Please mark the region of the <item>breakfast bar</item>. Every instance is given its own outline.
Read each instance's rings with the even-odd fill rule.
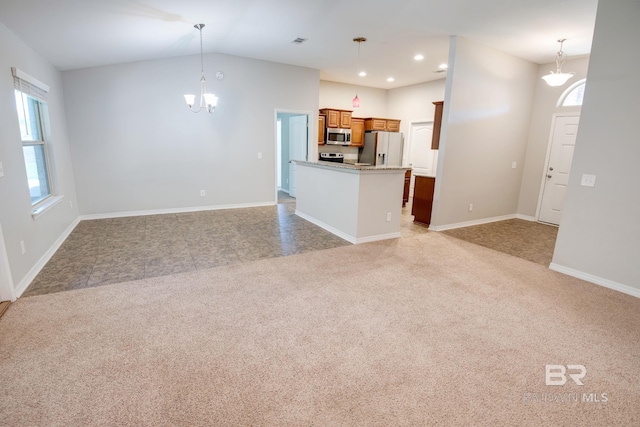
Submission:
[[[394,167],[322,162],[297,161],[297,189],[296,214],[305,219],[352,243],[361,243],[400,237],[400,229],[405,173],[408,167]]]

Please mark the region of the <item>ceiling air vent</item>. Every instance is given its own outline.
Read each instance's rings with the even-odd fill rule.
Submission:
[[[307,39],[297,37],[299,38],[294,39],[291,43],[296,44],[302,44],[307,41]]]

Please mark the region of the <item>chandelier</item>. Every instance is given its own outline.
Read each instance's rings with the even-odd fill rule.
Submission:
[[[201,76],[200,83],[201,87],[199,104],[196,110],[194,107],[196,95],[190,94],[185,94],[184,97],[187,104],[191,111],[195,113],[199,112],[204,109],[210,113],[214,113],[218,99],[213,93],[206,93],[206,80],[204,72],[203,61],[202,28],[206,25],[202,24],[197,24],[193,26],[200,31],[200,48],[201,70]]]
[[[552,70],[549,74],[542,77],[546,82],[549,86],[556,87],[561,86],[569,80],[574,74],[573,72],[569,73],[563,73],[561,69],[562,64],[565,62],[567,56],[562,50],[563,42],[567,39],[559,39],[558,41],[560,44],[560,49],[556,55],[556,64],[557,68],[555,74]]]

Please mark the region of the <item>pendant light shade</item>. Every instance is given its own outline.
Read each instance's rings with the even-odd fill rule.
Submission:
[[[550,74],[543,76],[542,78],[549,86],[556,87],[561,86],[567,82],[574,74],[573,72],[567,73],[562,72],[561,67],[566,59],[566,54],[562,50],[563,42],[567,39],[559,39],[558,41],[560,44],[560,49],[556,55],[556,72],[551,71]]]
[[[359,76],[362,77],[366,76],[366,73],[364,71],[360,70],[360,47],[361,43],[366,42],[367,39],[364,37],[357,37],[352,40],[357,43],[358,43],[358,59],[357,66],[358,70],[357,71]],[[357,94],[356,92],[356,94],[352,101],[352,105],[353,109],[358,109],[360,106],[360,100]]]
[[[197,113],[204,109],[210,113],[214,113],[219,98],[212,93],[207,93],[206,88],[206,81],[203,64],[202,29],[205,25],[203,24],[197,24],[193,26],[200,31],[200,50],[201,68],[200,91],[200,98],[198,108],[194,110],[196,95],[192,94],[185,94],[184,97],[186,103],[193,113]]]
[[[360,107],[360,100],[357,94],[356,95],[352,101],[352,106],[355,110],[356,109]]]

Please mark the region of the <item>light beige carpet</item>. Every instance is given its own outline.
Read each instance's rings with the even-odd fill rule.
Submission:
[[[145,280],[19,299],[0,320],[0,422],[12,426],[93,426],[356,425],[376,426],[407,425],[640,425],[640,300],[547,270],[542,266],[433,232],[413,237],[339,248]],[[586,366],[584,385],[551,386],[545,385],[545,364]]]

